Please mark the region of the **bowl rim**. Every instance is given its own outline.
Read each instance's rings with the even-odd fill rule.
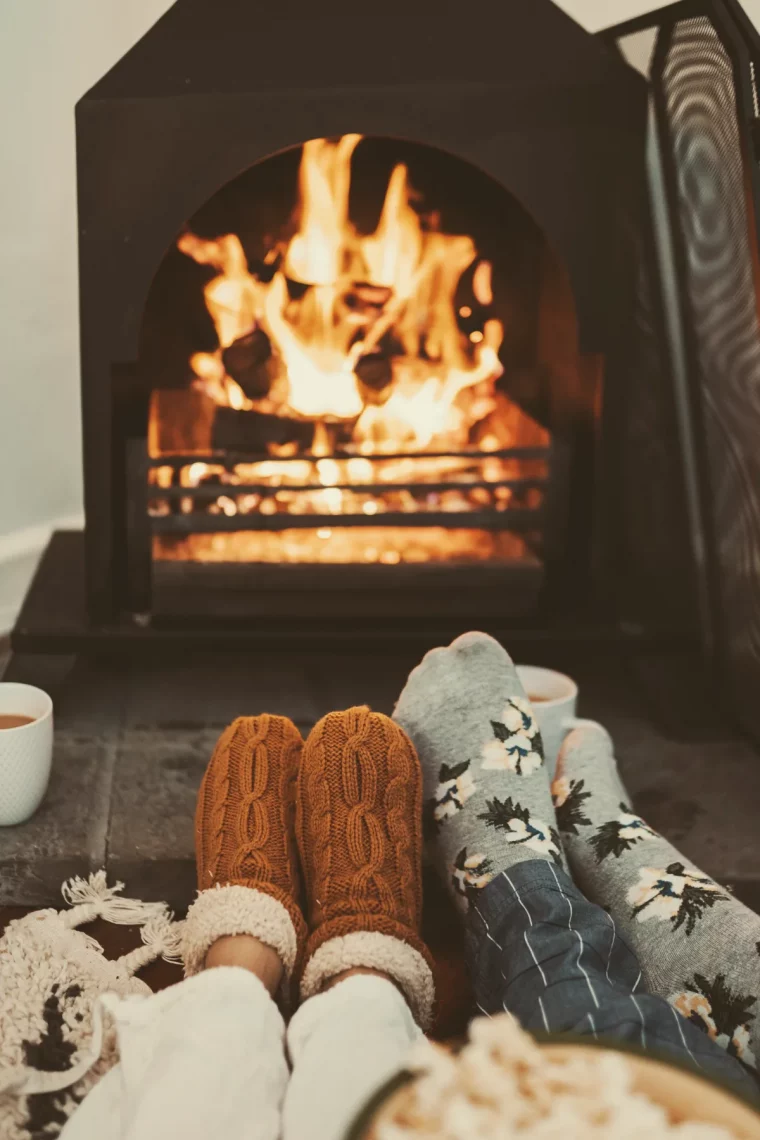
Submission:
[[[711,1074],[697,1072],[687,1063],[669,1055],[665,1055],[655,1050],[645,1049],[633,1043],[608,1039],[597,1040],[580,1034],[566,1033],[546,1033],[542,1031],[530,1031],[530,1035],[541,1045],[561,1045],[616,1052],[650,1062],[658,1063],[685,1074],[694,1079],[706,1083],[734,1100],[757,1116],[760,1122],[760,1106],[728,1082]],[[355,1117],[346,1134],[345,1140],[364,1140],[374,1117],[385,1102],[399,1090],[415,1080],[415,1074],[405,1069],[393,1075],[378,1089]],[[455,1053],[465,1044],[465,1039],[458,1039],[455,1044]]]

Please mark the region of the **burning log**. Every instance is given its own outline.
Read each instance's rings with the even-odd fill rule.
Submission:
[[[258,453],[266,452],[268,445],[273,444],[279,446],[290,443],[294,443],[307,450],[311,444],[314,428],[312,423],[250,411],[239,411],[226,407],[218,407],[212,433],[212,449]]]
[[[209,396],[195,389],[154,390],[151,396],[149,415],[148,442],[149,454],[155,458],[165,455],[178,454],[208,455],[211,448],[212,429],[217,412],[216,403]]]
[[[269,338],[263,330],[257,328],[232,343],[222,354],[223,364],[228,375],[233,378],[249,399],[256,400],[266,396],[269,391],[273,378],[271,364],[271,346]]]
[[[305,449],[311,446],[314,427],[308,422],[219,406],[209,396],[195,389],[181,390],[155,390],[151,398],[148,435],[149,454],[154,458],[176,454],[196,455],[206,457],[216,451],[266,452],[269,444],[280,446],[292,442]]]
[[[360,389],[365,400],[370,403],[382,403],[387,395],[386,391],[392,383],[393,377],[392,360],[382,352],[373,352],[360,357],[356,364],[354,371],[360,383]]]

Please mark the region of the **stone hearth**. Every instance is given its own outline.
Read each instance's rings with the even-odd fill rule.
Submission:
[[[59,903],[62,879],[105,866],[112,877],[124,880],[130,893],[148,899],[167,899],[177,910],[186,907],[194,892],[193,817],[197,787],[220,729],[237,715],[268,711],[289,715],[304,733],[328,710],[365,702],[388,714],[417,654],[408,653],[215,655],[208,653],[137,663],[16,655],[7,664],[5,678],[40,684],[51,692],[56,704],[56,742],[52,782],[42,808],[28,824],[0,830],[0,905],[42,906]],[[729,729],[694,666],[680,657],[659,654],[622,660],[617,649],[584,647],[555,653],[535,647],[519,657],[572,672],[581,685],[581,714],[601,720],[615,738],[621,770],[639,810],[691,858],[753,906],[760,905],[760,848],[757,842],[757,819],[760,806],[760,766],[754,749]]]

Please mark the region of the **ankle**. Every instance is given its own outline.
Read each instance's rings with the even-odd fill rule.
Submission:
[[[354,976],[374,976],[390,982],[396,986],[395,980],[388,974],[380,970],[364,967],[352,967],[326,980],[322,986],[320,992],[325,992],[343,981]]]
[[[252,935],[243,934],[221,937],[213,943],[206,954],[205,969],[234,966],[245,969],[254,974],[265,986],[272,996],[277,991],[283,976],[283,964],[276,951]]]

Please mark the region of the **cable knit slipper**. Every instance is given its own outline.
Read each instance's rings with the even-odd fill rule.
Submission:
[[[316,725],[304,746],[298,783],[296,832],[309,905],[309,937],[301,980],[302,1000],[316,994],[330,978],[357,966],[387,973],[403,991],[418,1022],[426,1029],[431,1021],[434,992],[430,955],[420,936],[421,907],[422,775],[415,750],[405,733],[388,718],[362,707],[329,714]]]
[[[287,718],[265,715],[236,719],[221,735],[202,781],[197,802],[195,832],[199,893],[189,911],[183,933],[183,955],[187,977],[202,970],[208,949],[220,936],[250,934],[277,951],[285,969],[284,996],[306,938],[306,925],[298,903],[300,888],[294,830],[296,781],[303,741],[296,727]]]

